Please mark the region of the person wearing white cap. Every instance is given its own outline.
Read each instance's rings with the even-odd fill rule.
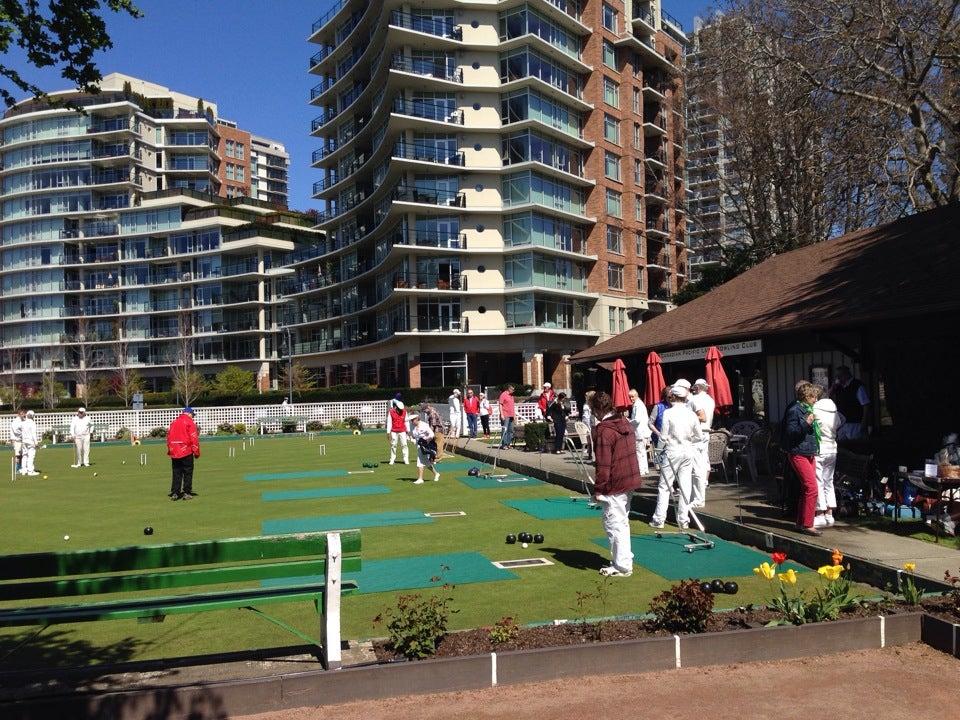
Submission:
[[[402,395],[398,393],[390,402],[387,420],[387,434],[390,445],[390,454],[389,465],[395,464],[398,444],[401,446],[404,465],[409,465],[409,452],[407,432],[407,416],[405,407],[401,399]]]
[[[538,420],[546,420],[549,406],[554,402],[556,396],[554,391],[550,382],[544,382],[540,396],[538,397],[537,406],[535,410],[535,418]]]
[[[439,481],[440,476],[435,466],[435,462],[438,450],[435,433],[428,422],[421,420],[419,413],[412,413],[410,417],[411,429],[411,436],[417,447],[417,462],[418,476],[414,484],[424,484],[423,476],[425,467],[429,467],[434,473],[433,481]]]
[[[86,411],[84,407],[80,407],[71,421],[70,430],[75,446],[75,463],[70,467],[77,468],[84,466],[89,467],[90,440],[92,428],[90,418],[86,415]]]
[[[461,393],[459,389],[454,389],[448,399],[450,426],[449,437],[458,438],[461,436],[462,422],[462,406]]]
[[[34,469],[35,458],[40,438],[38,429],[34,420],[34,411],[29,410],[21,426],[21,448],[22,446],[21,474],[24,475],[34,476],[40,474]]]
[[[707,487],[709,483],[710,462],[709,457],[709,437],[713,422],[715,407],[715,402],[708,392],[709,384],[703,379],[697,379],[693,385],[688,403],[690,407],[698,417],[704,438],[696,448],[697,452],[693,464],[693,486],[691,504],[695,509],[704,507]]]
[[[26,411],[22,408],[18,409],[17,414],[12,420],[10,426],[10,435],[17,471],[21,471],[22,455],[22,425],[26,417]]]
[[[660,437],[663,459],[660,465],[660,477],[656,508],[649,525],[657,529],[664,527],[671,494],[676,483],[679,490],[676,511],[677,523],[681,530],[686,530],[689,525],[688,502],[691,496],[693,458],[696,451],[696,445],[702,441],[703,433],[698,417],[687,405],[688,389],[678,383],[671,388],[669,398],[670,406],[664,411]]]
[[[652,433],[649,426],[649,418],[647,410],[636,389],[631,389],[628,394],[632,404],[629,416],[630,423],[634,427],[637,458],[641,475],[646,475],[649,471],[649,467],[647,449]]]

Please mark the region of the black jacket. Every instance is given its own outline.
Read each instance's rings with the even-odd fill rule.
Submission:
[[[784,415],[781,436],[782,449],[791,455],[815,456],[819,449],[814,430],[813,425],[807,422],[807,414],[799,402],[794,402],[787,409]]]

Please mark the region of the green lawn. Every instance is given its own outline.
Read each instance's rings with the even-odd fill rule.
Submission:
[[[71,469],[72,448],[56,447],[39,451],[36,466],[47,476],[0,481],[0,547],[4,553],[96,548],[145,543],[144,526],[155,528],[152,543],[260,535],[262,521],[334,515],[408,511],[465,511],[465,517],[438,518],[431,523],[363,528],[363,558],[367,560],[475,551],[495,560],[542,556],[555,562],[551,567],[515,570],[520,579],[457,585],[453,591],[456,629],[487,625],[509,615],[523,623],[569,618],[645,612],[650,599],[672,583],[638,565],[632,578],[615,580],[605,607],[594,601],[578,610],[577,593],[597,592],[598,569],[609,557],[593,540],[603,535],[599,517],[539,521],[501,504],[502,500],[543,498],[568,494],[555,486],[506,485],[495,489],[472,489],[456,480],[465,470],[444,471],[440,482],[414,486],[415,466],[386,466],[387,442],[381,432],[362,436],[264,437],[242,451],[240,440],[204,440],[193,483],[199,497],[186,503],[168,500],[170,470],[164,444],[93,446],[91,468]],[[168,617],[164,623],[109,621],[50,627],[7,658],[11,649],[36,632],[36,627],[0,630],[0,668],[35,663],[68,665],[177,656],[299,644],[298,639],[247,611],[232,610]],[[345,638],[381,636],[386,633],[372,619],[395,600],[395,591],[346,597],[342,613]],[[349,486],[386,485],[389,493],[264,502],[260,493]],[[359,471],[370,460],[382,463],[372,474],[249,482],[243,475],[341,469]],[[764,601],[770,589],[766,582],[750,574],[736,578],[742,588],[737,596],[717,596],[720,608]],[[316,616],[307,603],[272,605],[268,611],[305,632],[316,634]],[[504,544],[504,535],[522,530],[545,533],[546,543],[525,548]],[[802,573],[801,585],[817,584],[817,573]],[[651,531],[643,521],[633,521],[634,535]],[[145,451],[149,464],[141,468],[138,457]],[[227,457],[229,447],[236,447],[236,459]],[[326,443],[326,456],[319,455],[319,443]]]

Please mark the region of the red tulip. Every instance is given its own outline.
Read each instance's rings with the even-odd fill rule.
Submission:
[[[787,561],[787,557],[786,553],[782,552],[775,552],[771,554],[772,561],[777,565],[780,565]]]

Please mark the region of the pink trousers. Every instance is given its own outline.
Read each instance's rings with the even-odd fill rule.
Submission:
[[[814,524],[814,518],[818,492],[817,485],[815,463],[815,457],[799,455],[789,455],[789,460],[800,481],[800,485],[797,515],[797,526],[803,528],[812,528]]]

